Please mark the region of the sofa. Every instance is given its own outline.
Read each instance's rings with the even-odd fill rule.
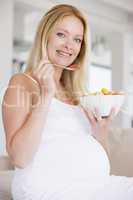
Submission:
[[[109,156],[111,168],[111,174],[122,176],[124,176],[133,177],[133,130],[132,128],[126,129],[116,128],[112,128],[111,130],[110,128],[109,139],[109,152],[110,150]],[[11,183],[13,176],[13,170],[14,168],[10,160],[7,155],[4,155],[0,157],[0,200],[11,200]]]
[[[1,156],[0,157],[0,200],[11,200],[11,182],[13,177],[14,167],[11,162],[7,155],[3,155]]]

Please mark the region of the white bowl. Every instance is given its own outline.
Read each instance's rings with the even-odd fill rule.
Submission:
[[[124,94],[116,95],[107,95],[100,94],[96,95],[89,95],[81,97],[81,103],[84,107],[88,107],[95,115],[95,109],[97,109],[102,117],[107,117],[109,114],[112,108],[115,108],[115,116],[120,110],[120,109],[124,102],[125,96]]]

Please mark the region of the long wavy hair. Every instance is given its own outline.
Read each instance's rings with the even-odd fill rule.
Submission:
[[[72,99],[79,100],[79,96],[84,93],[88,92],[88,88],[87,84],[88,80],[88,58],[90,55],[90,40],[89,42],[90,35],[90,31],[88,31],[88,21],[86,17],[75,7],[71,5],[61,4],[55,6],[48,11],[42,18],[39,24],[36,34],[34,42],[32,46],[27,65],[26,71],[32,70],[37,67],[38,67],[40,60],[41,60],[43,56],[44,58],[46,53],[47,45],[48,38],[54,26],[61,20],[65,17],[68,16],[74,16],[78,18],[82,22],[84,30],[83,40],[82,42],[80,51],[77,57],[74,61],[73,63],[75,63],[79,66],[80,66],[78,70],[72,71],[66,70],[64,69],[62,73],[61,80],[60,80],[64,86],[66,91],[67,96]]]

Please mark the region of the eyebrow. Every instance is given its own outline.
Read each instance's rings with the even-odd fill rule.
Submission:
[[[67,30],[60,28],[57,29],[65,32],[68,34],[69,34],[69,30],[68,32]],[[84,37],[83,36],[82,34],[76,34],[76,36]]]

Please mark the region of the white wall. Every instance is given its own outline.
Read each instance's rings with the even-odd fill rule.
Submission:
[[[131,84],[131,78],[132,80],[131,73],[131,63],[130,61],[132,49],[132,32],[128,31],[129,32],[121,33],[117,33],[111,34],[110,39],[110,45],[112,52],[112,89],[117,90],[122,90],[126,92],[126,95],[125,102],[119,116],[119,120],[115,122],[120,125],[119,126],[126,128],[131,127],[131,122],[133,114],[133,110],[132,109],[133,105],[133,101],[131,103],[131,97],[132,99],[133,100],[133,94],[129,91],[132,90],[133,90],[133,86]]]
[[[1,0],[0,3],[0,98],[1,96],[0,101],[0,154],[6,153],[5,152],[5,144],[4,133],[1,115],[1,103],[3,94],[5,89],[5,85],[7,85],[7,83],[11,74],[11,70],[12,52],[12,39],[13,19],[13,0]]]

